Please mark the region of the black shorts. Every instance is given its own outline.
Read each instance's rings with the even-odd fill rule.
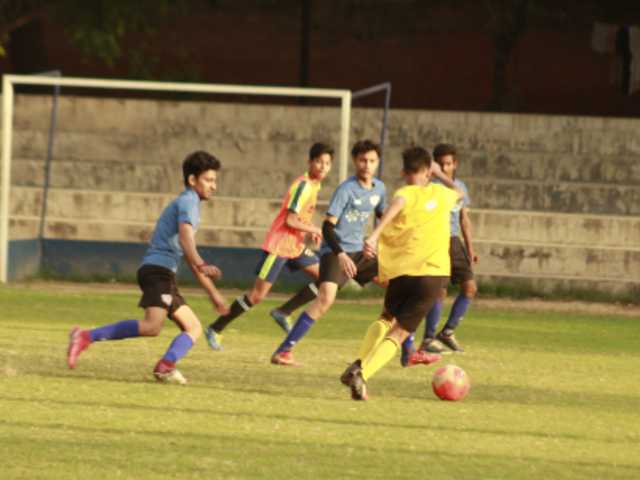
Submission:
[[[160,307],[166,309],[170,319],[177,309],[186,304],[185,300],[179,292],[177,287],[175,273],[169,269],[156,265],[143,265],[138,269],[137,276],[137,281],[143,293],[138,305],[142,308],[155,307]]]
[[[328,252],[320,257],[320,283],[325,282],[329,282],[336,283],[340,289],[348,280],[348,278],[341,268],[336,255],[332,252]],[[372,281],[378,274],[378,266],[377,259],[367,259],[362,252],[351,252],[346,254],[355,262],[357,269],[357,273],[354,280],[362,286]]]
[[[475,279],[468,253],[461,240],[457,235],[451,238],[450,243],[451,275],[451,284],[461,284],[469,280]]]
[[[450,277],[440,276],[400,276],[390,280],[386,292],[384,306],[386,315],[392,315],[403,328],[410,332],[415,332],[422,320],[431,309],[437,299],[440,289],[447,285]]]

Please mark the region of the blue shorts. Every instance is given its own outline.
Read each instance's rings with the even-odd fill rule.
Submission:
[[[256,268],[256,275],[261,279],[271,283],[275,282],[285,264],[290,271],[295,271],[311,265],[318,264],[319,258],[315,252],[306,247],[299,256],[294,258],[289,258],[281,257],[262,250],[261,258]]]

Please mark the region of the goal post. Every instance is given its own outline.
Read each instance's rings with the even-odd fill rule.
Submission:
[[[340,115],[338,155],[338,181],[342,181],[347,178],[350,156],[349,152],[352,106],[355,94],[360,96],[379,91],[378,85],[355,93],[345,89],[334,89],[216,84],[161,82],[150,81],[116,80],[33,75],[3,75],[2,108],[2,149],[0,174],[0,283],[8,282],[10,261],[13,256],[10,252],[10,225],[12,196],[11,192],[12,152],[14,132],[14,108],[16,97],[15,86],[47,86],[59,88],[92,89],[151,92],[232,95],[332,99],[339,100]],[[385,117],[389,106],[385,105]]]

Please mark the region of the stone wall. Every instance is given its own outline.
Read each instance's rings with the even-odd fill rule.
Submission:
[[[637,135],[640,120],[557,116],[395,110],[391,114],[383,177],[391,191],[400,185],[400,151],[412,142],[431,148],[440,141],[455,143],[460,151],[459,177],[466,181],[470,191],[476,248],[481,260],[476,269],[481,278],[527,279],[550,288],[559,285],[621,292],[640,286],[640,139]],[[204,207],[198,241],[203,245],[257,248],[279,206],[280,197],[294,177],[305,171],[307,151],[312,141],[323,140],[339,145],[339,108],[233,104],[189,101],[124,100],[61,97],[47,210],[46,237],[53,239],[130,242],[146,242],[163,207],[182,187],[180,164],[187,153],[200,148],[211,151],[222,159],[218,198]],[[18,95],[16,103],[11,202],[11,239],[26,239],[35,237],[42,207],[44,165],[52,100],[47,96]],[[381,111],[373,109],[355,109],[353,114],[352,139],[379,136]],[[336,164],[320,196],[325,205],[338,181]]]

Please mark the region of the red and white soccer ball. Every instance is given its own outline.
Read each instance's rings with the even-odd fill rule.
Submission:
[[[437,369],[433,375],[432,386],[434,392],[441,400],[455,401],[463,399],[469,391],[470,387],[470,381],[468,376],[463,369],[455,365],[449,364]]]

